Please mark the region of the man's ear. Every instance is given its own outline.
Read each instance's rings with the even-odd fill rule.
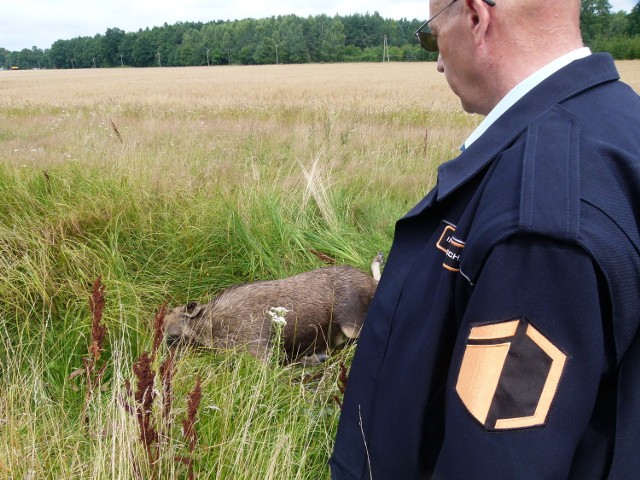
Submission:
[[[468,27],[474,38],[474,42],[477,47],[485,43],[491,20],[491,16],[490,11],[492,7],[488,3],[483,0],[465,0],[465,17]]]

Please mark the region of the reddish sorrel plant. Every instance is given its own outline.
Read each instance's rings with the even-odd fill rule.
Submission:
[[[340,396],[334,394],[334,400],[342,410],[342,402],[341,397],[343,399],[346,388],[348,379],[347,370],[346,366],[345,366],[344,362],[340,362],[340,371],[338,379],[338,388],[341,394]]]
[[[194,455],[198,440],[197,432],[195,427],[197,414],[200,404],[202,396],[201,379],[198,375],[194,388],[188,395],[187,412],[186,417],[182,419],[182,432],[188,443],[189,451],[189,456],[177,459],[187,466],[189,480],[195,479],[193,466],[194,460]]]
[[[159,371],[162,385],[162,398],[163,402],[162,407],[162,424],[164,428],[163,435],[167,436],[171,428],[172,423],[171,419],[171,415],[173,396],[173,378],[175,370],[175,359],[177,347],[173,346],[169,351],[167,358],[161,363]]]
[[[160,432],[163,436],[167,436],[171,428],[171,414],[173,395],[173,377],[175,370],[175,358],[177,347],[169,348],[169,353],[166,359],[160,364],[159,371],[159,375],[162,387],[162,431]],[[155,315],[153,327],[154,331],[154,339],[152,349],[151,361],[154,362],[158,355],[158,352],[164,338],[165,319],[167,311],[167,305],[165,302]]]
[[[171,348],[167,357],[160,365],[156,372],[153,367],[157,358],[164,334],[164,320],[166,313],[166,305],[163,305],[156,314],[154,321],[154,340],[151,354],[145,351],[133,365],[133,371],[136,381],[136,387],[134,392],[130,380],[125,381],[126,398],[121,398],[120,402],[125,410],[136,417],[140,433],[140,440],[145,451],[150,465],[152,478],[157,478],[158,474],[155,467],[160,456],[162,444],[161,440],[169,437],[172,425],[173,381],[175,369],[176,348]],[[176,460],[187,467],[189,480],[194,479],[194,455],[197,444],[197,434],[195,428],[197,414],[202,396],[201,381],[198,376],[194,389],[188,394],[187,416],[182,420],[183,434],[187,440],[189,449],[189,455],[184,457],[177,457]],[[155,400],[158,394],[155,389],[155,383],[158,376],[161,384],[162,407],[160,421],[155,413]],[[127,399],[133,399],[134,404],[132,406]]]
[[[136,417],[140,434],[140,441],[146,453],[149,464],[152,468],[154,479],[157,474],[153,468],[160,455],[158,441],[160,437],[154,421],[154,401],[156,397],[155,383],[156,371],[152,368],[162,342],[164,326],[164,318],[166,314],[166,305],[163,304],[155,315],[153,328],[154,332],[154,338],[151,355],[145,350],[133,365],[133,371],[136,382],[135,392],[129,380],[125,380],[125,391],[128,399],[133,398],[133,406],[124,398],[119,399],[125,410]],[[173,354],[161,365],[161,374],[163,386],[168,385],[168,397],[171,393],[171,383],[173,375]],[[169,411],[172,403],[163,395],[163,404]]]
[[[152,422],[154,400],[156,395],[154,387],[156,374],[151,367],[151,359],[147,352],[143,352],[139,359],[134,363],[133,368],[134,374],[137,380],[134,396],[135,402],[135,412],[138,423],[140,434],[140,440],[145,449],[150,465],[154,465],[158,457],[158,450],[157,446],[158,434]]]
[[[166,431],[170,430],[171,424],[170,414],[172,406],[172,390],[173,376],[175,369],[175,361],[176,347],[171,347],[167,357],[161,364],[159,370],[159,374],[162,386],[162,412],[163,426]],[[165,318],[167,311],[167,305],[165,302],[155,315],[153,327],[154,333],[154,339],[152,349],[152,363],[157,358],[159,349],[163,341],[164,337]]]
[[[107,330],[102,321],[105,302],[104,297],[104,287],[100,276],[93,282],[92,293],[89,299],[89,304],[92,316],[91,337],[87,356],[83,358],[83,362],[84,368],[81,368],[72,373],[69,378],[73,379],[84,375],[86,382],[85,399],[81,416],[86,425],[89,421],[88,410],[90,402],[96,391],[99,391],[105,371],[107,366],[107,362],[100,363],[101,355],[104,350],[104,343]]]

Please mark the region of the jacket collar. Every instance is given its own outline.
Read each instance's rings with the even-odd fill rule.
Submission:
[[[592,55],[573,62],[546,79],[517,102],[508,110],[479,138],[467,149],[454,159],[441,165],[438,170],[438,178],[437,191],[432,192],[437,200],[441,201],[467,182],[482,170],[502,151],[515,141],[526,129],[531,120],[555,104],[562,102],[585,91],[603,83],[618,80],[619,76],[610,54],[603,53]],[[408,216],[416,215],[435,199],[428,202],[422,201]]]

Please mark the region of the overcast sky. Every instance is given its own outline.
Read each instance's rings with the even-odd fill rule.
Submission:
[[[0,15],[0,46],[13,52],[34,46],[47,50],[55,40],[102,34],[109,28],[116,27],[129,32],[143,28],[175,23],[179,21],[199,21],[203,22],[247,18],[262,18],[277,15],[294,14],[304,17],[323,13],[331,16],[378,11],[385,18],[412,18],[424,19],[428,12],[428,0],[277,0],[273,1],[259,0],[4,0]],[[610,0],[614,11],[623,10],[630,11],[638,0]]]

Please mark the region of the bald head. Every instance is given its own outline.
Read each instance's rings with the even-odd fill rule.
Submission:
[[[533,49],[540,50],[544,44],[544,50],[561,50],[563,44],[568,42],[573,44],[581,42],[580,27],[580,14],[581,4],[580,0],[565,0],[561,1],[547,0],[498,0],[497,8],[493,9],[494,19],[501,35],[507,38],[513,38],[524,44],[531,44]],[[465,4],[466,0],[460,1]]]
[[[495,0],[495,7],[484,0],[457,0],[432,22],[432,29],[437,36],[440,53],[438,69],[445,74],[452,89],[461,99],[464,109],[470,112],[486,114],[518,83],[551,61],[583,45],[579,29],[581,0]],[[430,7],[431,16],[446,7],[451,0],[431,0]]]
[[[494,73],[498,72],[503,83],[500,98],[526,77],[562,55],[583,46],[580,30],[580,0],[564,0],[560,1],[550,0],[499,0],[496,8],[492,9],[492,30],[488,48],[488,59]],[[472,1],[462,0],[463,4]]]

